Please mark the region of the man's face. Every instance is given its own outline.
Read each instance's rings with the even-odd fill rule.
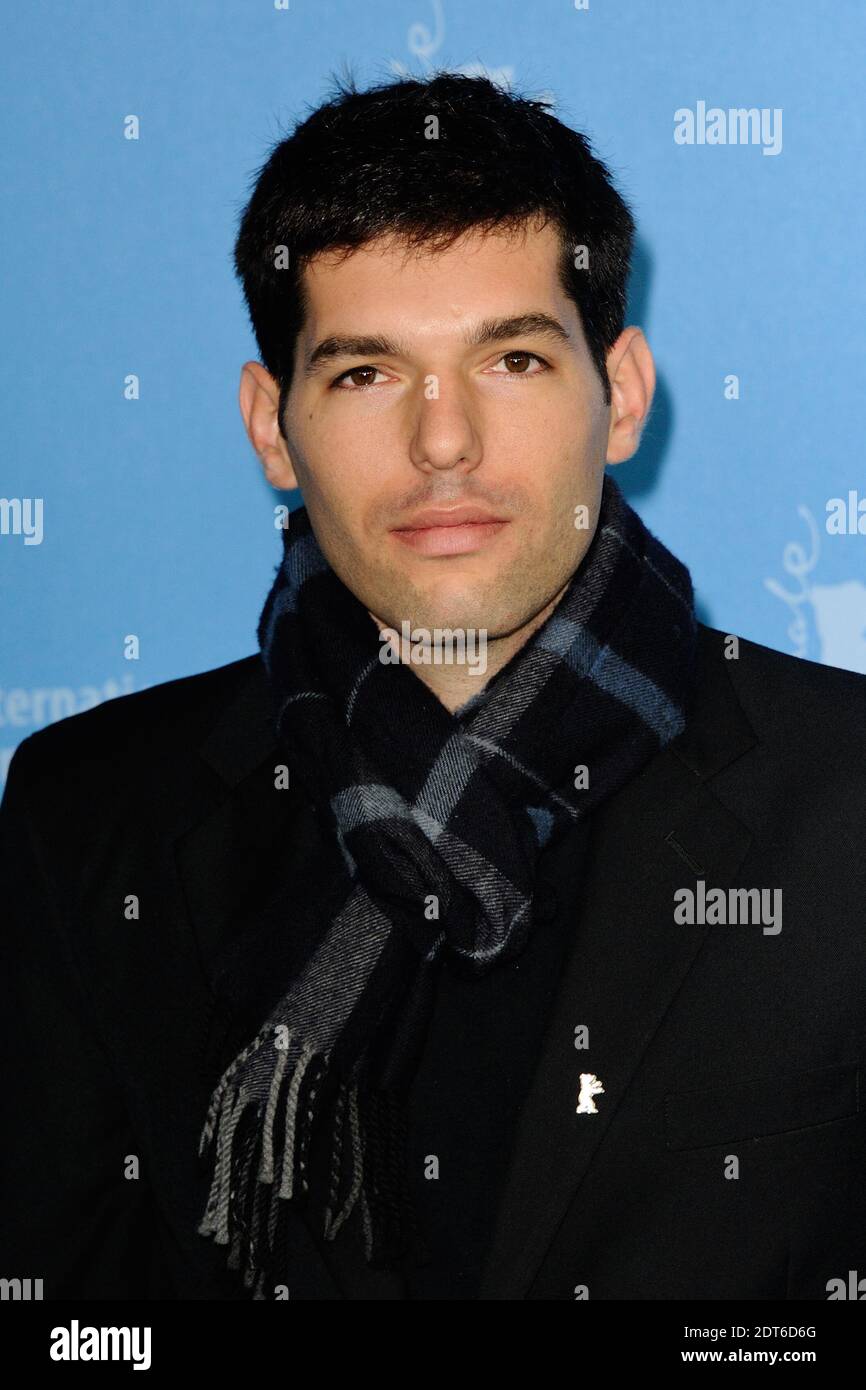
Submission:
[[[296,345],[295,368],[284,419],[289,454],[317,539],[332,568],[372,614],[388,626],[483,628],[491,640],[515,632],[533,619],[559,594],[583,556],[596,530],[611,413],[584,339],[577,309],[558,283],[559,236],[550,225],[523,235],[471,232],[445,251],[408,253],[404,245],[382,240],[367,244],[341,262],[325,254],[304,271],[309,313]],[[502,330],[502,321],[546,314],[565,334],[536,323]],[[574,509],[586,507],[589,525],[577,528]]]

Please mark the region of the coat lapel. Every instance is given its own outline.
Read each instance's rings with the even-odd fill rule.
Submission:
[[[534,1076],[521,1113],[482,1282],[481,1299],[525,1298],[630,1086],[644,1054],[700,950],[709,927],[674,924],[674,892],[704,878],[709,886],[725,886],[736,872],[752,840],[749,830],[718,801],[706,782],[755,743],[755,739],[729,682],[719,634],[701,627],[698,689],[687,730],[594,815],[583,884],[569,881],[568,841],[560,842],[544,870],[564,892],[565,910],[574,914],[575,935]],[[581,1072],[596,1073],[604,1086],[595,1114],[576,1114]],[[589,1050],[575,1050],[574,1030],[581,1023],[589,1026]]]

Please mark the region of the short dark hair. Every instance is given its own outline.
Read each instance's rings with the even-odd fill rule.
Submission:
[[[634,233],[632,213],[585,137],[551,115],[546,104],[503,89],[486,77],[439,72],[426,79],[397,79],[359,92],[352,77],[337,79],[335,93],[275,146],[255,177],[254,189],[242,214],[233,256],[262,360],[280,387],[280,429],[286,395],[291,383],[296,340],[305,319],[302,268],[314,255],[327,251],[346,254],[380,236],[395,236],[409,247],[446,248],[467,230],[515,229],[537,217],[558,227],[562,243],[560,275],[564,290],[577,305],[588,347],[602,382],[606,405],[611,399],[605,355],[623,329]],[[575,252],[586,246],[586,268],[575,267]]]

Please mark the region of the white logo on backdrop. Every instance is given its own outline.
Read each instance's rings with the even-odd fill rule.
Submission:
[[[866,585],[860,579],[849,579],[836,584],[817,585],[808,578],[816,567],[820,553],[820,533],[814,518],[807,507],[801,505],[796,508],[811,532],[809,552],[798,541],[791,541],[784,547],[782,565],[797,587],[791,590],[773,578],[764,579],[765,586],[788,606],[793,616],[788,631],[796,656],[808,657],[810,616],[818,648],[818,658],[822,663],[866,674]]]
[[[426,22],[418,21],[411,24],[406,37],[407,48],[412,57],[430,72],[433,66],[432,59],[441,47],[445,37],[445,21],[442,0],[430,0],[433,16],[433,31]],[[450,70],[466,76],[487,76],[497,85],[508,88],[514,83],[514,68],[510,66],[491,68],[481,63],[470,63]],[[392,59],[389,65],[392,72],[402,78],[411,78],[418,73],[398,59]]]

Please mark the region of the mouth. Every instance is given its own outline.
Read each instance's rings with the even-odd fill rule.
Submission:
[[[391,534],[402,544],[425,556],[444,556],[470,553],[480,549],[493,540],[509,523],[508,519],[497,516],[480,508],[467,506],[444,510],[431,509],[418,513],[408,524],[393,529]]]

